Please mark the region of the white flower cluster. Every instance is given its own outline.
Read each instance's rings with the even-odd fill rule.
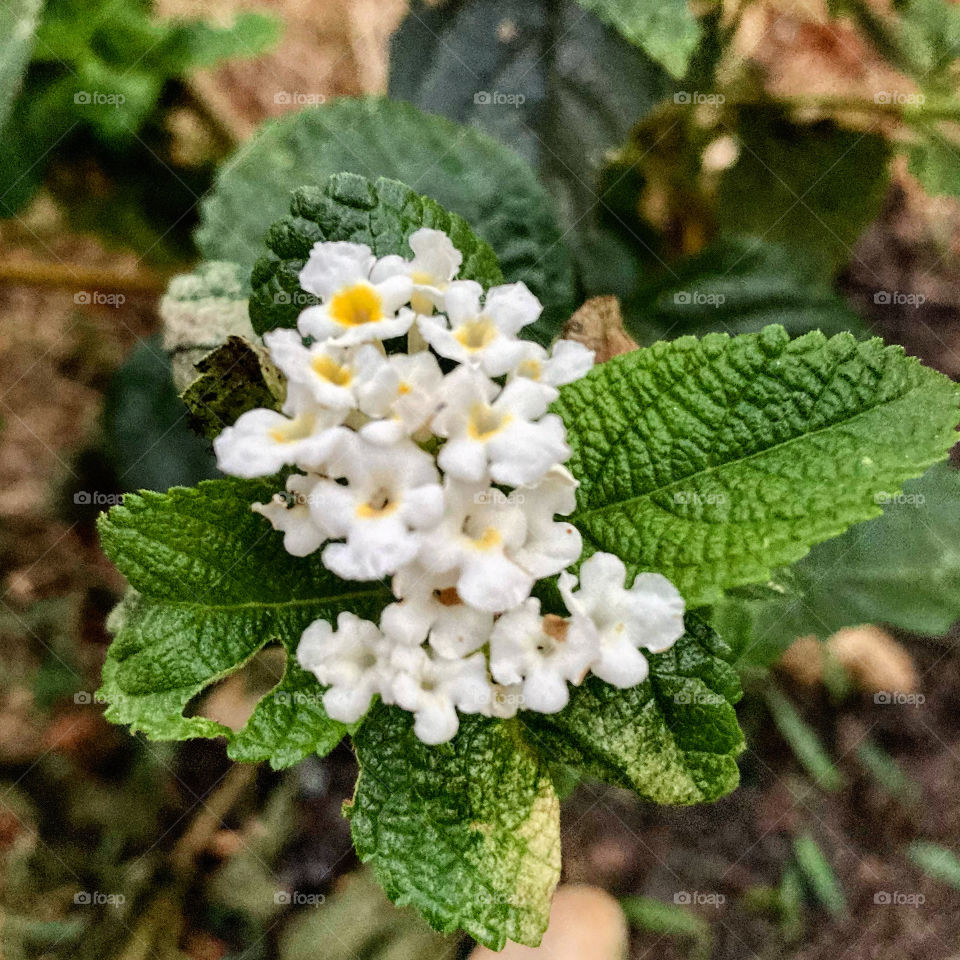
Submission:
[[[364,244],[317,242],[300,275],[300,284],[321,301],[300,313],[297,330],[279,328],[263,336],[273,361],[286,378],[287,394],[282,412],[260,409],[244,413],[214,444],[221,471],[241,477],[269,476],[284,468],[298,468],[271,502],[252,506],[284,534],[285,549],[301,557],[323,548],[322,563],[342,579],[367,581],[390,577],[395,602],[384,608],[379,626],[345,611],[336,624],[317,619],[302,635],[297,659],[327,687],[323,702],[330,716],[348,723],[360,719],[376,695],[415,714],[415,733],[428,744],[446,741],[458,731],[458,711],[507,717],[523,709],[554,713],[568,703],[568,683],[579,684],[589,671],[620,687],[642,682],[648,667],[640,648],[664,650],[683,632],[683,601],[667,579],[644,573],[626,590],[624,564],[611,554],[596,554],[582,565],[579,582],[564,570],[579,558],[583,544],[577,528],[554,518],[574,510],[576,481],[562,464],[570,456],[561,419],[546,412],[561,386],[586,374],[594,354],[576,342],[559,341],[550,352],[516,335],[542,313],[539,301],[521,282],[484,290],[477,282],[455,279],[463,257],[441,231],[421,229],[409,238],[414,258],[375,257]],[[531,590],[536,580],[557,574],[571,617],[543,616]],[[384,341],[405,337],[406,353],[385,352]]]

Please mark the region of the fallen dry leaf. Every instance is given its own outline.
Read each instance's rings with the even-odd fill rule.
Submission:
[[[564,338],[579,342],[595,352],[597,363],[604,362],[612,357],[637,349],[638,345],[624,330],[622,314],[618,298],[614,296],[602,296],[589,299],[573,314],[565,326],[562,334]]]

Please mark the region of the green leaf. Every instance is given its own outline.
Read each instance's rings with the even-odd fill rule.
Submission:
[[[197,378],[195,364],[211,351],[225,343],[229,336],[241,337],[251,341],[256,337],[249,319],[248,304],[250,293],[249,270],[235,263],[214,261],[200,264],[192,273],[174,276],[160,302],[158,311],[164,326],[163,334],[164,346],[171,354],[175,383],[181,392]]]
[[[882,621],[911,632],[933,635],[944,634],[960,615],[960,472],[944,463],[935,465],[920,478],[906,483],[901,495],[882,490],[877,499],[883,505],[883,515],[816,546],[805,558],[786,569],[775,571],[761,596],[728,596],[715,608],[714,621],[720,630],[739,617],[750,640],[741,656],[747,662],[766,666],[798,636],[813,634],[824,638],[844,627]]]
[[[466,222],[456,214],[449,214],[432,199],[420,196],[400,182],[381,179],[373,182],[359,175],[344,173],[331,176],[322,187],[302,187],[294,191],[290,206],[291,215],[275,222],[263,238],[269,251],[256,262],[251,279],[250,318],[258,334],[277,327],[294,327],[303,308],[318,301],[299,286],[299,275],[315,242],[333,239],[367,244],[377,256],[396,254],[413,256],[406,239],[421,226],[445,231],[464,258],[458,276],[490,286],[503,281],[496,257],[489,245],[475,236]]]
[[[297,187],[325,185],[331,175],[345,171],[375,179],[380,176],[404,181],[419,193],[428,193],[441,207],[463,217],[477,234],[494,248],[507,281],[524,281],[545,305],[545,318],[536,330],[538,339],[550,341],[572,310],[571,271],[552,209],[551,200],[523,159],[480,132],[422,112],[411,105],[380,99],[344,99],[268,122],[223,168],[214,190],[201,206],[201,224],[197,232],[197,243],[206,258],[231,260],[250,266],[263,251],[262,236],[269,226],[289,209],[290,192]]]
[[[911,843],[907,849],[907,855],[926,875],[955,889],[960,890],[960,860],[954,852],[944,846],[928,841],[918,840]]]
[[[759,331],[773,322],[782,325],[793,337],[817,328],[828,336],[848,330],[860,335],[865,333],[861,320],[824,280],[807,276],[798,264],[794,250],[755,238],[720,238],[699,254],[672,265],[668,275],[642,289],[625,304],[628,329],[642,345],[686,335],[702,336],[710,332],[725,332],[732,335]]]
[[[10,0],[0,7],[0,132],[5,125],[15,100],[19,93],[30,57],[43,0]]]
[[[817,900],[831,913],[836,916],[843,916],[847,911],[847,905],[842,889],[830,864],[820,847],[810,834],[804,833],[794,839],[794,852],[798,866]]]
[[[620,226],[620,218],[599,178],[610,152],[624,143],[634,124],[674,90],[673,81],[661,66],[573,0],[463,0],[441,4],[413,0],[409,14],[392,39],[389,96],[410,101],[419,107],[483,129],[518,152],[533,165],[557,201],[564,241],[573,254],[580,286],[586,295],[628,293],[641,276],[634,245],[647,242],[633,231],[626,238],[606,224],[606,218]],[[509,277],[509,266],[494,242]]]
[[[655,60],[664,65],[673,76],[678,78],[684,75],[701,38],[701,30],[687,0],[578,0],[581,6],[593,12],[631,42],[642,48]]]
[[[772,569],[799,560],[811,546],[881,512],[874,496],[883,491],[898,491],[903,482],[945,456],[956,435],[958,390],[948,379],[876,339],[859,343],[848,333],[828,339],[816,331],[793,341],[782,328],[770,326],[757,334],[679,339],[616,357],[564,389],[553,408],[564,419],[572,452],[569,467],[579,481],[577,509],[571,519],[584,536],[584,558],[601,549],[622,556],[631,574],[646,570],[660,571],[675,583],[691,608],[719,601],[723,590],[768,579]]]
[[[164,490],[176,484],[192,484],[218,475],[215,462],[208,445],[189,429],[186,409],[174,386],[169,356],[163,351],[158,335],[139,342],[110,379],[105,396],[103,418],[103,457],[112,469],[120,489],[127,491],[139,489]]]
[[[518,723],[473,716],[463,717],[455,740],[432,748],[419,741],[413,733],[410,713],[380,705],[372,710],[353,740],[361,770],[353,802],[346,808],[356,849],[362,861],[370,861],[377,878],[396,905],[415,904],[434,928],[444,933],[460,928],[480,942],[499,951],[508,939],[528,945],[537,945],[548,922],[550,898],[560,873],[559,802],[540,760],[523,737]]]
[[[740,110],[738,129],[739,154],[737,162],[724,174],[717,194],[717,216],[720,229],[729,233],[748,234],[783,244],[810,261],[821,274],[829,276],[849,259],[854,242],[879,211],[887,187],[889,148],[882,136],[846,130],[827,120],[813,124],[795,124],[786,119],[779,108],[753,107]]]
[[[960,197],[960,159],[958,155],[960,147],[938,134],[932,134],[927,141],[910,148],[908,169],[920,182],[928,193],[933,196],[946,195]]]
[[[307,700],[310,709],[288,710],[284,699],[269,693],[257,708],[247,728],[232,737],[237,757],[269,758],[275,766],[287,765],[316,749],[330,749],[344,732],[341,726],[326,718],[318,699],[323,690],[299,674],[292,657],[302,631],[317,617],[333,621],[343,609],[376,618],[389,596],[382,584],[345,584],[328,572],[317,556],[298,560],[284,551],[281,535],[249,507],[253,501],[267,501],[281,483],[229,480],[206,481],[195,488],[175,488],[163,494],[145,492],[128,496],[100,519],[99,527],[104,550],[134,588],[111,622],[115,635],[104,666],[101,694],[109,704],[106,716],[158,740],[231,735],[225,727],[202,717],[182,715],[185,707],[204,688],[236,671],[268,643],[280,641],[292,659],[276,693],[300,693],[293,701]]]
[[[285,394],[285,386],[280,374],[273,366],[266,350],[239,337],[230,336],[225,343],[208,354],[195,365],[197,377],[181,395],[190,413],[191,426],[198,433],[213,439],[245,412],[258,408],[279,409]]]
[[[643,797],[659,804],[688,804],[715,800],[734,789],[740,781],[736,758],[745,745],[733,706],[742,695],[738,677],[728,662],[733,652],[706,624],[688,614],[686,633],[668,652],[649,656],[650,676],[643,684],[623,691],[593,678],[571,692],[571,704],[560,713],[548,715],[525,713],[522,718],[543,755],[577,767],[598,778],[633,790]]]

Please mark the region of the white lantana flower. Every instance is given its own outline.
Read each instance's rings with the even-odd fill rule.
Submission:
[[[463,256],[443,231],[422,227],[409,236],[408,243],[414,254],[413,260],[408,261],[397,255],[386,256],[377,263],[370,276],[375,281],[398,275],[406,275],[413,283],[413,293],[410,300],[413,310],[418,314],[431,314],[435,308],[442,310],[444,306],[444,294],[449,284],[457,274],[462,263]]]
[[[559,580],[560,592],[569,611],[576,616],[589,617],[598,631],[599,657],[592,666],[592,672],[605,681],[619,687],[633,686],[643,681],[648,674],[648,662],[638,648],[661,652],[669,648],[683,633],[684,601],[674,585],[662,575],[654,573],[638,573],[630,589],[625,589],[626,569],[621,559],[609,553],[597,552],[580,567],[579,589],[574,591],[578,579],[570,573],[562,573]]]
[[[578,529],[569,523],[555,520],[555,515],[569,515],[575,508],[578,482],[565,467],[558,465],[550,469],[539,485],[515,491],[514,496],[521,507],[526,519],[527,535],[524,545],[513,554],[518,564],[536,579],[552,576],[574,563],[582,553],[582,537]]]
[[[555,616],[541,617],[539,601],[531,597],[518,608],[500,616],[490,636],[490,670],[494,680],[507,685],[522,684],[523,705],[528,709],[544,713],[555,713],[567,705],[569,698],[568,682],[578,685],[587,673],[596,654],[596,628],[588,618],[575,616],[568,620]]]
[[[431,422],[438,435],[448,438],[438,454],[438,465],[449,475],[459,480],[478,482],[489,476],[496,483],[512,486],[532,483],[541,477],[554,465],[567,459],[570,454],[563,423],[556,415],[546,415],[547,402],[541,389],[531,381],[520,378],[511,382],[492,400],[497,387],[482,374],[467,367],[462,367],[447,376],[444,386],[444,406]]]
[[[358,388],[359,408],[363,413],[375,419],[361,429],[364,437],[374,442],[392,443],[404,436],[414,436],[422,433],[441,401],[441,393],[444,377],[435,357],[430,352],[421,352],[410,355],[392,355],[377,368],[375,374]]]
[[[341,612],[338,617],[336,631],[327,620],[317,619],[304,631],[297,649],[297,658],[301,667],[315,675],[321,684],[329,686],[323,697],[324,707],[331,718],[346,723],[355,722],[366,713],[374,695],[380,692],[389,673],[389,661],[392,648],[376,625],[349,612]]]
[[[331,479],[321,481],[312,490],[310,500],[311,511],[317,525],[330,530],[332,539],[346,538],[346,542],[327,545],[322,556],[324,564],[341,578],[353,580],[374,580],[393,573],[416,556],[422,541],[420,531],[431,527],[439,521],[443,511],[444,497],[433,458],[408,440],[389,446],[371,444],[353,432],[345,437],[335,460],[328,463],[327,474]]]
[[[510,379],[523,378],[537,383],[541,388],[548,404],[554,401],[559,394],[558,387],[571,383],[585,376],[594,365],[595,353],[576,341],[568,340],[559,340],[554,344],[549,353],[539,344],[528,342],[525,346],[525,354],[510,373]]]
[[[482,691],[488,686],[485,657],[480,653],[464,659],[453,659],[431,656],[420,646],[395,647],[390,663],[395,671],[383,698],[415,714],[414,732],[421,741],[428,744],[438,744],[450,740],[457,732],[459,721],[456,707],[461,704],[469,705],[478,701]]]
[[[365,244],[320,241],[315,244],[299,277],[301,287],[320,298],[321,304],[306,308],[298,317],[298,328],[303,335],[345,346],[376,340],[381,341],[406,334],[416,315],[406,306],[413,291],[413,281],[405,275],[392,275],[375,282],[370,277],[377,260]]]
[[[306,407],[294,416],[263,408],[251,410],[241,415],[233,425],[226,428],[212,441],[219,469],[225,474],[243,478],[251,478],[273,475],[286,466],[294,465],[306,470],[322,470],[330,457],[334,455],[345,434],[338,426],[345,419],[345,412]]]
[[[417,320],[418,329],[425,340],[439,355],[461,363],[476,365],[491,377],[505,374],[524,358],[525,344],[515,337],[520,329],[538,318],[542,310],[540,302],[522,282],[491,288],[481,302],[483,291],[478,282],[468,281],[453,281],[447,288],[444,297],[446,315],[419,316]]]
[[[464,603],[456,590],[457,572],[432,573],[419,564],[414,563],[401,568],[392,579],[392,593],[401,600],[386,607],[381,616],[381,627],[388,636],[399,643],[418,645],[428,640],[431,647],[440,655],[446,657],[460,657],[473,653],[487,642],[493,623],[493,614],[479,610]]]
[[[338,347],[319,341],[308,347],[304,345],[301,335],[296,330],[278,329],[264,334],[264,343],[268,347],[272,361],[286,378],[289,384],[308,394],[315,403],[326,408],[349,410],[356,407],[358,394],[387,364],[386,358],[372,345],[366,344],[358,348]]]
[[[327,687],[323,701],[331,718],[353,723],[367,711],[375,695],[414,714],[414,733],[427,744],[443,743],[457,734],[460,713],[509,718],[522,708],[546,713],[561,710],[589,670],[618,687],[636,684],[648,675],[644,650],[663,651],[683,633],[683,600],[665,577],[641,573],[626,590],[624,564],[609,554],[596,554],[582,565],[579,582],[566,571],[582,554],[582,534],[563,518],[575,510],[577,481],[562,464],[570,455],[563,422],[546,411],[562,386],[588,373],[594,354],[577,343],[561,340],[549,352],[516,336],[542,313],[539,301],[521,282],[485,291],[474,281],[456,279],[463,257],[442,232],[424,228],[409,237],[413,260],[391,255],[378,261],[366,245],[318,242],[300,275],[301,285],[321,300],[299,316],[298,330],[274,330],[263,335],[272,359],[287,381],[283,411],[256,410],[243,414],[214,444],[221,470],[242,477],[265,476],[293,466],[284,492],[251,507],[282,533],[286,552],[303,557],[322,548],[321,562],[341,578],[370,581],[390,576],[394,601],[382,609],[379,625],[342,612],[335,627],[319,619],[304,632],[297,653],[299,662]],[[571,617],[544,616],[530,593],[536,581],[556,574]],[[405,335],[407,353],[387,353],[383,342]]]
[[[514,608],[529,596],[535,578],[511,559],[510,554],[522,548],[527,538],[527,522],[521,507],[501,492],[484,484],[464,484],[447,478],[444,485],[445,507],[440,523],[424,535],[419,557],[421,563],[433,572],[457,571],[456,587],[459,595],[465,602],[479,610],[496,613]]]
[[[315,475],[291,474],[286,481],[287,496],[279,492],[266,504],[257,502],[252,505],[252,509],[266,517],[276,531],[284,532],[284,547],[292,556],[303,557],[315,552],[331,535],[327,528],[317,524],[309,509],[309,499],[313,489],[321,478]]]

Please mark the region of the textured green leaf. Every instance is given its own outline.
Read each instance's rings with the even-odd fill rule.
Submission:
[[[699,254],[671,265],[670,271],[661,280],[642,289],[625,303],[628,329],[643,346],[658,340],[717,332],[735,334],[755,332],[772,323],[778,323],[794,336],[816,329],[828,335],[846,331],[865,334],[861,320],[833,290],[827,281],[806,276],[793,250],[755,238],[725,238],[715,242]]]
[[[737,674],[727,661],[733,656],[730,647],[699,619],[688,614],[686,634],[667,652],[649,656],[650,676],[643,684],[623,691],[593,678],[572,691],[570,706],[553,715],[523,714],[523,719],[541,753],[570,764],[604,780],[631,789],[647,799],[663,804],[688,804],[714,800],[733,790],[740,780],[736,760],[745,745],[733,706],[742,694]]]
[[[434,748],[423,744],[412,733],[411,715],[399,709],[377,706],[353,739],[361,771],[352,805],[347,807],[355,847],[362,860],[371,862],[375,875],[395,904],[414,904],[435,928],[445,933],[459,928],[493,949],[501,949],[507,939],[530,945],[537,944],[547,924],[551,894],[560,876],[559,802],[543,766],[521,734],[519,723],[464,716],[456,739]]]
[[[248,304],[250,293],[249,270],[235,263],[215,261],[200,264],[192,273],[174,276],[161,300],[158,309],[163,325],[164,348],[171,353],[175,384],[181,392],[198,377],[195,366],[207,353],[220,346],[232,335],[254,341],[255,335],[249,319]]]
[[[486,242],[477,238],[462,217],[448,213],[432,199],[420,196],[398,181],[380,179],[374,182],[353,173],[333,174],[322,187],[302,187],[294,191],[290,206],[291,214],[275,222],[263,238],[269,252],[256,262],[251,278],[252,292],[249,310],[254,329],[259,333],[279,327],[294,327],[303,308],[318,301],[299,287],[299,275],[315,242],[331,239],[367,244],[377,256],[396,254],[413,256],[406,239],[421,226],[445,231],[464,258],[458,277],[475,280],[487,287],[503,280],[495,254]]]
[[[190,413],[191,425],[199,433],[213,439],[243,413],[256,408],[279,409],[286,390],[280,374],[273,366],[265,348],[232,335],[225,343],[208,354],[195,365],[197,377],[181,395]]]
[[[822,274],[829,275],[849,259],[854,242],[879,211],[887,187],[889,148],[882,136],[847,130],[827,121],[814,124],[793,124],[775,108],[746,108],[740,111],[737,132],[739,159],[722,177],[717,198],[717,214],[720,228],[728,233],[749,234],[788,246],[815,265]]]
[[[687,0],[578,0],[582,7],[593,12],[631,42],[641,47],[655,60],[664,65],[672,75],[679,78],[684,75],[701,37],[701,31]]]
[[[297,187],[324,185],[331,175],[345,171],[375,179],[380,176],[401,180],[419,193],[428,193],[441,207],[463,217],[477,234],[494,248],[507,281],[524,281],[545,304],[545,317],[537,329],[538,340],[551,340],[572,310],[571,270],[552,211],[551,200],[523,159],[477,130],[456,125],[443,118],[425,114],[411,105],[379,99],[341,99],[324,106],[289,115],[265,125],[237,156],[225,164],[212,194],[203,201],[197,243],[206,258],[234,260],[249,267],[263,251],[262,234],[289,209],[290,192]]]
[[[100,519],[102,546],[135,590],[113,618],[115,637],[104,665],[102,695],[109,704],[107,718],[158,739],[229,735],[227,728],[202,717],[183,717],[183,709],[202,689],[237,670],[269,642],[279,641],[292,654],[304,628],[317,618],[333,619],[344,609],[376,618],[388,596],[381,584],[346,584],[329,573],[317,557],[292,558],[266,520],[249,509],[252,501],[267,501],[280,483],[230,480],[206,481],[195,488],[129,495]],[[269,693],[246,728],[236,735],[238,755],[268,757],[276,765],[287,765],[318,747],[329,749],[343,732],[341,726],[326,719],[318,700],[320,689],[314,685],[310,709],[284,710],[286,703]],[[286,693],[292,685],[303,694],[303,678],[290,666],[277,691]]]
[[[607,226],[607,218],[619,225],[619,217],[599,179],[610,152],[624,143],[633,125],[675,89],[665,69],[573,0],[455,0],[441,4],[412,0],[409,14],[392,39],[389,94],[461,123],[478,126],[520,153],[536,168],[558,203],[564,244],[572,251],[581,288],[585,294],[626,294],[640,278],[640,265],[633,245],[645,242],[634,233],[625,237]],[[494,245],[509,277],[509,267],[497,244],[489,237]],[[448,206],[475,222],[468,214],[448,202]]]
[[[958,390],[948,379],[876,339],[859,343],[847,333],[828,339],[816,331],[792,341],[781,327],[733,338],[718,334],[663,343],[614,358],[563,390],[553,409],[564,419],[573,453],[568,466],[580,482],[577,508],[572,519],[584,536],[584,557],[600,549],[623,556],[629,571],[658,570],[674,582],[691,608],[718,600],[724,589],[767,580],[771,570],[799,560],[813,545],[881,512],[874,498],[883,491],[897,492],[903,482],[945,456],[956,435]]]
[[[725,634],[736,621],[743,640],[740,659],[749,664],[768,665],[797,637],[812,634],[825,638],[842,627],[882,621],[906,630],[935,635],[945,633],[960,616],[960,472],[945,463],[935,465],[920,478],[905,483],[902,495],[883,491],[877,499],[884,505],[882,515],[812,549],[809,554],[789,568],[775,571],[763,590],[745,596],[729,595],[714,609],[713,620]]]

